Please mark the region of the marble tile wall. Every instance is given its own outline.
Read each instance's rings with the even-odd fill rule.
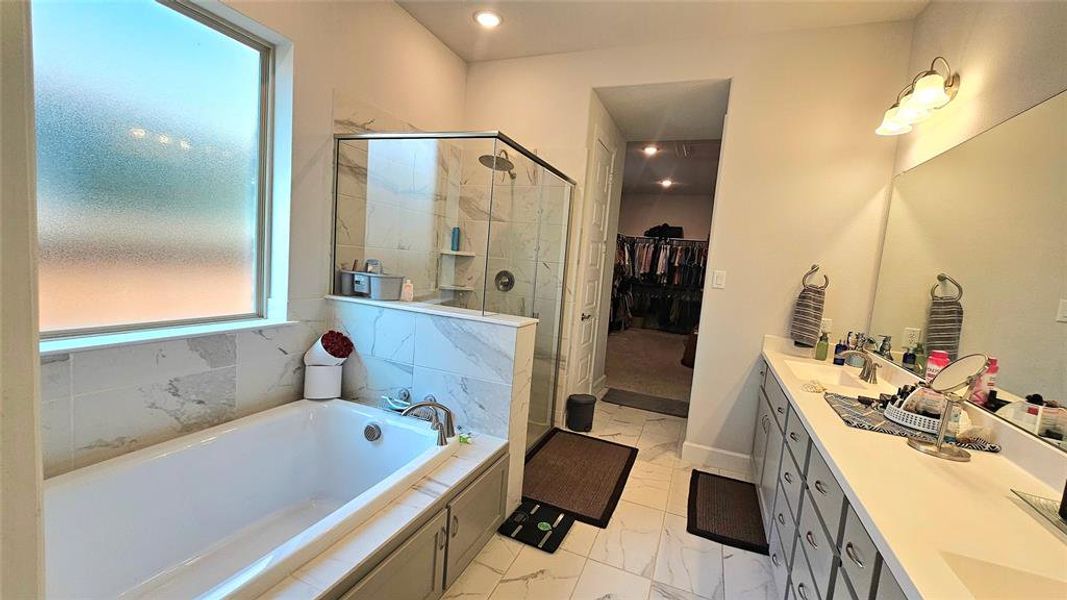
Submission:
[[[41,361],[41,429],[45,477],[53,476],[301,398],[303,394],[303,352],[322,331],[322,323],[310,321],[277,327],[45,356]]]
[[[413,401],[420,401],[430,394],[453,411],[459,432],[482,433],[508,439],[512,459],[509,490],[509,505],[517,506],[520,494],[533,363],[535,326],[517,327],[473,320],[429,314],[369,304],[337,301],[331,303],[331,327],[345,332],[353,339],[356,351],[343,367],[342,397],[378,407],[383,395],[397,396],[402,389],[410,390]]]

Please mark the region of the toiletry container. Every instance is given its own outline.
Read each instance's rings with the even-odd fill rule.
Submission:
[[[926,362],[925,382],[930,383],[942,369],[950,363],[949,357],[946,351],[940,350],[932,350]]]
[[[823,332],[816,346],[815,353],[815,359],[819,361],[825,361],[827,357],[829,347],[828,332]]]
[[[988,357],[988,365],[987,369],[982,375],[971,396],[971,401],[981,406],[985,406],[988,400],[989,392],[995,389],[999,367],[996,357]]]
[[[843,340],[839,340],[835,347],[833,360],[832,361],[834,365],[844,366],[846,359],[839,357],[840,353],[848,350],[848,346]]]
[[[412,302],[414,299],[414,289],[412,281],[409,279],[405,279],[402,286],[400,298],[401,301]]]
[[[309,399],[322,400],[339,398],[341,394],[341,384],[342,366],[306,366],[304,376],[304,398]]]
[[[451,250],[455,252],[460,250],[461,240],[461,229],[458,227],[453,227],[451,231]]]
[[[924,375],[926,366],[927,356],[923,343],[919,341],[914,350],[915,359],[913,372],[919,375]]]

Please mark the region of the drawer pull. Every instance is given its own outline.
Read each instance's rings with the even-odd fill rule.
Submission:
[[[824,495],[828,495],[828,490],[825,484],[820,480],[816,480],[814,484],[815,489],[820,493]]]
[[[797,432],[790,432],[789,434],[789,438],[795,442],[799,442],[800,440],[796,433]]]
[[[790,473],[789,472],[785,472],[784,474],[783,472],[783,478],[786,482],[791,484],[793,483],[793,479]]]
[[[813,532],[808,531],[805,536],[808,543],[814,549],[818,549],[819,547],[817,543],[814,538]]]
[[[784,526],[785,524],[785,520],[783,514],[784,513],[779,513],[777,517],[778,522],[782,525]]]
[[[808,600],[807,592],[806,591],[806,587],[804,583],[799,583],[797,590],[797,595],[803,600]]]
[[[776,407],[776,411],[780,414],[784,414],[785,410],[784,411],[784,407],[778,406],[780,407]]]
[[[772,553],[771,556],[771,560],[775,567],[780,567],[781,565],[779,558],[778,558],[776,553]]]
[[[859,554],[852,543],[848,542],[845,548],[846,554],[859,568],[864,568],[864,563],[859,556]]]
[[[458,533],[459,527],[459,523],[458,516],[454,515],[453,514],[451,524],[451,537],[455,538]]]

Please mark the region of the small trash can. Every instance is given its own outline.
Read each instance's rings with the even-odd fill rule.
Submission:
[[[573,431],[587,432],[591,431],[593,425],[594,407],[597,400],[595,396],[588,394],[572,394],[567,401],[567,407],[566,424],[567,428]]]

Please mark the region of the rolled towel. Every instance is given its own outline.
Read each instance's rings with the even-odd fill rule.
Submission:
[[[794,309],[791,326],[791,336],[796,346],[811,348],[817,344],[820,331],[825,299],[825,289],[809,285],[805,285],[797,298]]]
[[[934,297],[931,302],[927,327],[927,351],[944,350],[949,356],[950,360],[955,360],[958,356],[963,317],[963,307],[959,300],[954,298]]]

